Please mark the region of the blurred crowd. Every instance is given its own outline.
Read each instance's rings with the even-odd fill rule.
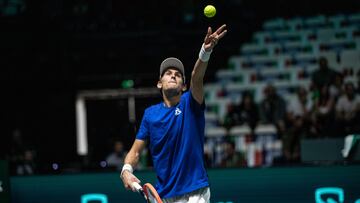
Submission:
[[[272,124],[276,126],[278,137],[282,140],[283,146],[283,154],[286,161],[292,162],[296,162],[300,161],[300,140],[303,138],[318,138],[345,137],[346,135],[360,132],[360,98],[359,94],[360,90],[360,69],[357,72],[346,70],[340,73],[328,66],[327,58],[320,57],[319,62],[319,68],[311,74],[311,79],[312,83],[310,88],[302,87],[298,87],[295,96],[287,100],[277,93],[276,89],[273,85],[269,84],[264,88],[264,99],[259,103],[254,102],[253,95],[249,92],[244,92],[240,103],[230,107],[223,125],[228,128],[238,125],[242,125],[246,124],[254,131],[257,125],[262,124]],[[352,76],[356,73],[357,77],[357,82],[347,80],[348,76]]]

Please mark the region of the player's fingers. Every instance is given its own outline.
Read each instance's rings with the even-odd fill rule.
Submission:
[[[130,190],[132,188],[128,185],[130,184],[124,183],[124,186],[126,190]]]
[[[224,24],[216,30],[216,33],[219,34],[226,28],[226,24]]]
[[[127,186],[126,189],[129,190],[133,190],[131,191],[136,192],[137,191],[133,184],[135,181],[134,181],[130,180],[132,181],[127,182]]]
[[[130,187],[133,192],[136,192],[137,191],[135,187],[133,185],[134,181],[135,182],[140,184],[141,181],[134,175],[132,175],[130,183]]]
[[[224,36],[227,32],[227,30],[224,30],[223,32],[218,35],[218,39],[221,39],[223,36],[224,38]]]
[[[131,186],[131,190],[134,192],[141,190],[141,184],[140,186],[139,182],[132,182],[130,186]]]
[[[141,182],[138,178],[134,177],[132,180],[132,182],[135,182],[140,183]]]
[[[137,191],[135,187],[133,186],[131,186],[130,189],[134,192],[136,192]]]
[[[124,186],[127,190],[131,190],[129,189],[133,190],[131,185],[134,181],[135,183],[137,179],[138,180],[133,174],[129,173],[123,173],[122,179],[124,184]]]
[[[212,28],[210,27],[208,27],[207,36],[210,36],[212,33]]]
[[[124,176],[120,175],[120,177],[122,181],[125,188],[125,189],[129,190],[128,183],[127,185],[127,180]]]
[[[136,176],[132,174],[130,180],[131,178],[131,182],[135,182],[140,183],[141,182]]]
[[[209,42],[209,39],[212,33],[211,27],[208,27],[207,33],[205,37],[204,42],[207,43]]]

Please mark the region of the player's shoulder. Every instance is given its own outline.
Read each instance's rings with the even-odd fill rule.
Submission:
[[[162,102],[155,104],[150,106],[145,109],[145,114],[148,113],[154,113],[152,112],[157,111],[161,108]]]
[[[186,99],[191,97],[191,90],[184,92],[181,97],[182,99]]]

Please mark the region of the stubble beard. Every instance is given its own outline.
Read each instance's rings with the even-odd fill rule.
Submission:
[[[169,98],[169,99],[179,95],[181,94],[181,90],[179,90],[176,88],[170,88],[166,90],[163,90],[163,94],[168,98]]]

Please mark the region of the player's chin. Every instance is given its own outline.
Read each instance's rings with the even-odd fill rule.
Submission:
[[[164,89],[164,93],[169,96],[175,96],[180,94],[181,92],[181,88],[177,87],[172,88],[170,87]]]
[[[167,90],[181,90],[181,86],[179,84],[172,83],[168,84],[165,88]]]

